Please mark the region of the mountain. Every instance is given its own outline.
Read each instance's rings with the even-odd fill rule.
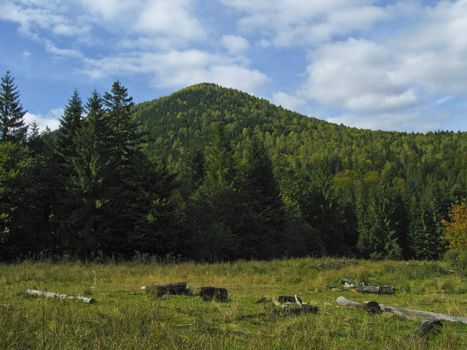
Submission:
[[[244,139],[254,136],[264,147],[271,162],[283,207],[289,217],[304,221],[318,232],[327,253],[332,255],[353,254],[376,257],[436,258],[444,251],[441,220],[446,217],[451,204],[464,200],[466,196],[467,162],[466,154],[467,134],[462,132],[430,132],[425,134],[363,130],[330,123],[293,112],[237,90],[224,88],[213,84],[199,84],[182,89],[169,96],[137,105],[134,112],[150,138],[145,147],[149,154],[162,160],[170,172],[177,175],[183,198],[191,198],[199,189],[205,176],[205,158],[213,139],[215,125],[221,126],[224,140],[232,150],[236,161],[242,158]]]

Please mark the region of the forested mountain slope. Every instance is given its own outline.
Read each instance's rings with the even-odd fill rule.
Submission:
[[[0,141],[0,260],[44,257],[89,259],[128,258],[139,256],[173,257],[203,261],[246,259],[268,259],[292,256],[353,256],[377,258],[438,258],[444,253],[448,241],[451,249],[463,254],[465,243],[464,222],[467,175],[467,133],[446,132],[421,134],[368,131],[340,126],[297,114],[236,90],[222,88],[211,84],[201,84],[186,88],[169,96],[135,106],[125,87],[117,80],[103,96],[94,90],[84,103],[78,91],[74,91],[66,106],[57,131],[40,133],[35,124],[26,135],[23,120],[25,113],[20,104],[13,80],[6,74],[0,94],[8,107],[1,110],[0,127],[4,136]],[[5,111],[14,110],[13,120]]]
[[[436,258],[443,252],[442,228],[441,220],[446,217],[450,204],[465,200],[467,173],[467,134],[459,132],[441,132],[422,134],[363,130],[337,125],[295,113],[236,90],[223,88],[212,84],[199,84],[181,90],[169,96],[136,106],[136,114],[150,138],[145,150],[166,162],[169,171],[177,175],[184,198],[191,198],[202,186],[206,173],[206,162],[216,130],[220,129],[225,146],[232,154],[233,164],[227,165],[234,167],[244,158],[245,140],[254,138],[263,146],[272,164],[280,198],[287,217],[306,222],[318,237],[323,250],[314,249],[329,254],[356,254],[375,257]]]

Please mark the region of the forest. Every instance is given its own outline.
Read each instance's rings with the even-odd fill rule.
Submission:
[[[11,261],[32,258],[98,260],[109,258],[127,259],[144,256],[213,262],[241,259],[265,259],[308,256],[347,256],[377,259],[436,259],[442,256],[448,247],[445,234],[446,222],[456,208],[465,208],[467,172],[467,136],[465,132],[429,132],[425,134],[363,130],[330,123],[287,110],[237,90],[224,88],[213,84],[198,84],[149,102],[134,104],[126,88],[118,80],[102,95],[95,91],[84,101],[76,89],[66,104],[58,130],[40,132],[36,123],[26,125],[19,90],[8,71],[1,79],[0,97],[0,260]]]

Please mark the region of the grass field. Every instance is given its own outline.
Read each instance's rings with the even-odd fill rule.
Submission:
[[[24,263],[13,265],[0,265],[0,349],[256,349],[467,349],[467,326],[459,323],[444,322],[441,330],[425,339],[413,336],[420,324],[391,314],[369,315],[360,310],[338,307],[334,301],[341,295],[356,301],[373,300],[390,305],[467,316],[467,276],[444,262],[351,261],[340,259],[292,259],[267,262],[240,262],[208,265],[189,263],[171,264],[130,262],[121,264],[39,263]],[[198,297],[176,296],[156,298],[141,291],[140,286],[185,281],[195,291],[203,286],[227,287],[231,299],[229,303],[204,302]],[[320,313],[295,316],[276,315],[268,305],[254,304],[260,297],[276,297],[285,294],[299,294],[304,301],[320,307]],[[329,286],[339,286],[342,277],[372,284],[391,284],[397,287],[396,295],[364,295],[348,291],[332,292]],[[89,305],[77,302],[30,298],[23,294],[27,288],[45,289],[75,295],[91,295],[98,303]]]

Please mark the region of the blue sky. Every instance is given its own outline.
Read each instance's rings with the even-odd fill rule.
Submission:
[[[449,1],[313,0],[49,0],[0,0],[0,74],[10,69],[20,90],[23,106],[28,110],[27,121],[38,120],[41,126],[54,128],[73,89],[78,87],[84,100],[94,88],[104,93],[115,79],[122,81],[137,102],[153,99],[194,83],[212,82],[246,91],[288,108],[325,120],[363,128],[406,131],[467,130],[467,0]]]

